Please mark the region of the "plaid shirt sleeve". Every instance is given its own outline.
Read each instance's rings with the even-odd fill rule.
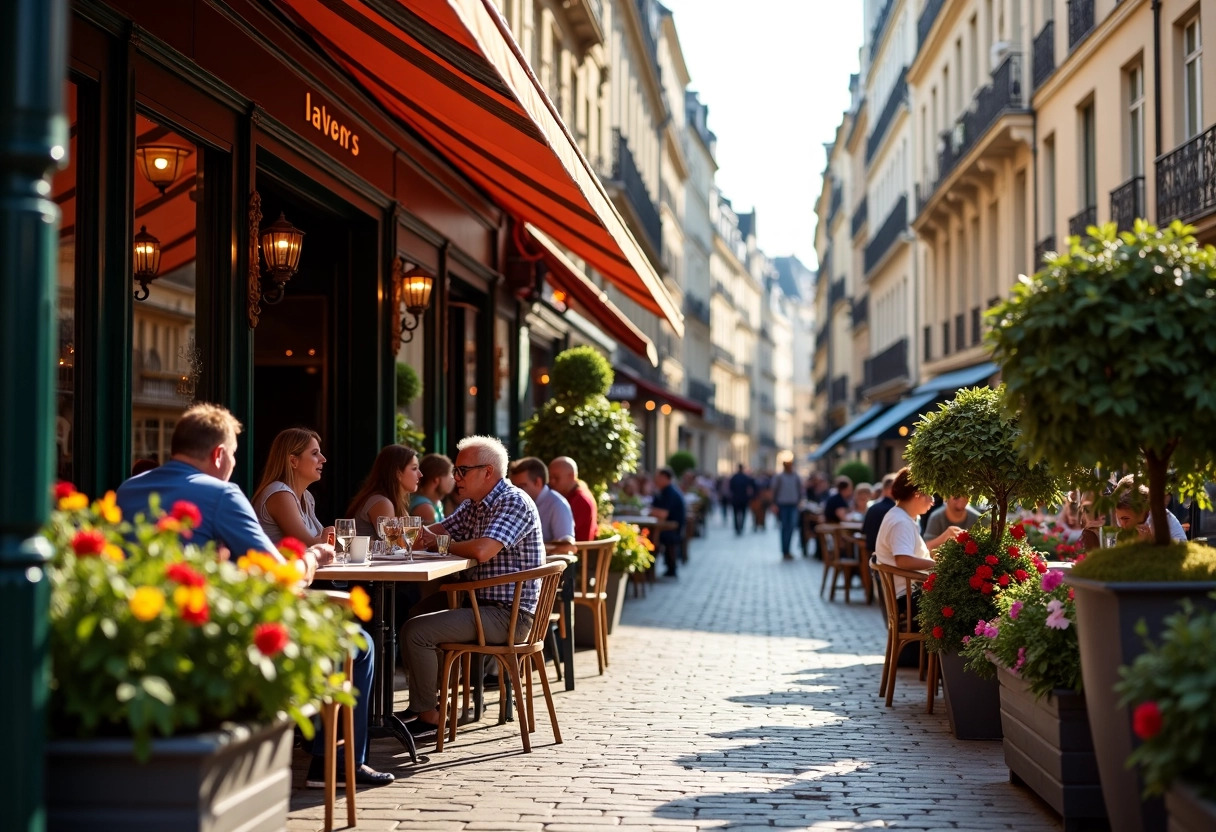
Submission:
[[[449,515],[438,524],[450,535],[452,539],[458,541],[467,539],[472,521],[474,504],[469,500],[465,500]]]
[[[532,527],[536,513],[535,508],[529,504],[519,491],[511,489],[499,496],[495,510],[481,536],[492,539],[502,544],[504,548],[514,547]]]

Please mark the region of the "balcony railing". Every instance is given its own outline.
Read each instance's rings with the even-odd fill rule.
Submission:
[[[1174,219],[1192,220],[1216,209],[1216,127],[1212,127],[1156,160],[1158,225],[1165,224]]]
[[[661,218],[658,210],[637,167],[626,139],[617,128],[613,131],[614,155],[611,176],[612,180],[619,183],[640,222],[644,234],[656,254],[661,256],[662,246]]]
[[[918,19],[917,32],[918,36],[917,47],[919,50],[927,38],[937,17],[945,4],[945,0],[928,0],[928,1]]]
[[[1018,53],[1010,53],[992,74],[992,81],[977,93],[973,107],[958,120],[953,130],[948,130],[941,135],[943,147],[939,155],[938,182],[942,181],[963,157],[967,155],[999,117],[1009,110],[1025,110],[1026,101],[1022,87],[1022,56]]]
[[[859,232],[862,226],[866,223],[868,206],[867,202],[867,198],[863,197],[863,199],[854,211],[851,222],[851,235],[856,236]]]
[[[1080,212],[1069,219],[1069,234],[1075,236],[1085,236],[1087,227],[1096,224],[1096,206],[1091,206],[1086,207]]]
[[[877,51],[885,33],[885,29],[890,17],[890,14],[895,4],[895,0],[887,0],[879,14],[871,33],[870,55],[871,59]]]
[[[907,228],[907,195],[903,194],[897,201],[880,228],[867,245],[865,250],[864,261],[865,272],[869,274],[883,258],[900,236]]]
[[[725,298],[730,299],[730,295],[724,283],[715,279],[712,286],[712,293],[717,294]]]
[[[906,79],[906,67],[901,72],[888,97],[881,114],[867,140],[866,155],[866,162],[869,163],[882,145],[885,136],[900,106],[907,100],[908,90]]]
[[[1143,176],[1135,176],[1110,192],[1111,207],[1111,218],[1117,225],[1120,231],[1133,229],[1135,219],[1145,217],[1146,213],[1145,198],[1145,180]]]
[[[827,223],[830,227],[841,207],[843,202],[843,188],[837,184],[832,190],[830,198],[829,211],[827,219]]]
[[[713,406],[716,389],[713,384],[694,379],[689,379],[688,384],[688,391],[689,397],[696,401],[708,406]]]
[[[1049,20],[1034,39],[1032,58],[1033,88],[1037,90],[1047,78],[1051,75],[1055,68],[1054,39],[1054,20]]]
[[[1068,0],[1068,21],[1069,29],[1068,38],[1070,50],[1094,28],[1094,5],[1093,0]]]
[[[867,294],[855,299],[852,304],[852,323],[853,327],[857,327],[868,322],[869,304],[869,295]]]
[[[1054,252],[1058,250],[1056,244],[1056,239],[1054,235],[1049,235],[1038,242],[1035,247],[1033,267],[1036,271],[1043,267],[1043,259],[1048,252]]]
[[[875,356],[866,359],[864,364],[865,388],[872,388],[893,380],[908,376],[908,343],[907,338],[902,338],[891,345]]]
[[[831,282],[829,290],[828,301],[828,306],[829,312],[835,305],[838,302],[845,299],[845,278],[842,277]]]
[[[684,300],[684,311],[686,315],[707,325],[710,323],[710,307],[708,302],[702,299],[692,295],[687,295]]]
[[[815,345],[816,351],[824,347],[827,343],[830,337],[830,328],[829,324],[825,322],[819,329],[816,334]]]
[[[846,403],[848,395],[848,377],[845,375],[841,375],[832,379],[829,392],[829,406]]]

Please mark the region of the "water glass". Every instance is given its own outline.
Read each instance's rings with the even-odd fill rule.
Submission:
[[[1107,528],[1105,527],[1101,529],[1101,548],[1114,548],[1117,544],[1118,528]]]
[[[378,539],[374,539],[369,542],[368,556],[369,560],[384,556],[386,553],[386,546],[385,541]]]
[[[438,534],[436,537],[436,548],[439,555],[444,556],[449,555],[450,535],[446,534]]]
[[[336,557],[334,562],[345,563],[349,560],[351,542],[356,535],[356,526],[354,518],[335,519],[335,535],[338,543],[340,546],[343,557],[339,562]]]

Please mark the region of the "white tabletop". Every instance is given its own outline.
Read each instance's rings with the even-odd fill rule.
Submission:
[[[408,562],[403,559],[376,559],[369,563],[341,565],[329,565],[316,569],[315,578],[321,580],[334,580],[424,582],[456,573],[475,566],[475,560],[453,556],[441,557],[434,553],[415,552],[413,562]]]

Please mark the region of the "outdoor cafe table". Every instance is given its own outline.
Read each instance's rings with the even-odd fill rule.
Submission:
[[[316,569],[315,580],[368,582],[378,597],[372,631],[376,643],[375,672],[369,705],[369,724],[387,730],[409,750],[413,761],[417,762],[415,746],[402,721],[393,714],[394,688],[394,672],[397,650],[395,584],[399,582],[426,582],[457,573],[476,565],[476,560],[416,551],[412,562],[401,558],[386,558],[358,564],[330,565]]]

